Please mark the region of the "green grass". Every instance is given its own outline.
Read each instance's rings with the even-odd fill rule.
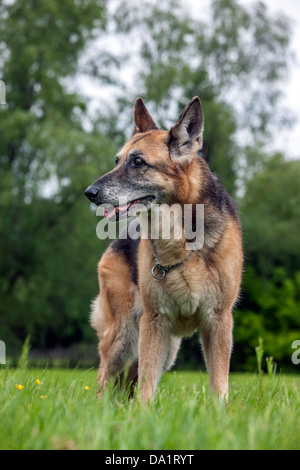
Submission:
[[[112,449],[116,450],[163,449],[189,450],[202,449],[300,449],[300,376],[260,377],[256,375],[230,374],[230,400],[228,404],[216,402],[209,395],[207,374],[191,372],[170,372],[162,378],[155,401],[151,405],[143,406],[135,400],[127,401],[124,393],[113,394],[110,389],[101,400],[96,400],[96,371],[64,370],[9,369],[1,365],[0,374],[0,391],[1,395],[0,420],[1,426],[0,449]],[[16,388],[16,383],[25,386],[21,391]],[[83,390],[85,386],[89,387],[88,391]],[[36,379],[42,381],[38,386]]]

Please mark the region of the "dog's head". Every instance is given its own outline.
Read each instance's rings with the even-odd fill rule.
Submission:
[[[191,195],[192,167],[198,151],[202,146],[203,114],[199,97],[194,97],[183,110],[178,120],[170,131],[160,130],[152,119],[141,98],[137,98],[134,107],[134,122],[135,128],[133,136],[127,141],[116,157],[116,167],[96,181],[86,189],[85,194],[89,199],[97,205],[111,206],[104,214],[109,218],[117,214],[117,219],[124,215],[133,215],[139,204],[149,209],[152,203],[161,204],[171,204],[175,202],[184,202]]]

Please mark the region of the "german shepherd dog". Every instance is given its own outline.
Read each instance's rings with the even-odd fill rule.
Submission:
[[[151,400],[163,373],[174,364],[182,337],[189,336],[198,331],[210,380],[210,390],[221,399],[227,399],[229,366],[232,347],[233,307],[237,299],[240,287],[243,261],[241,228],[236,205],[203,159],[198,155],[202,146],[203,116],[200,98],[194,97],[187,105],[170,131],[160,130],[152,119],[141,98],[137,98],[134,107],[134,133],[117,155],[115,168],[86,188],[85,195],[97,205],[111,205],[103,214],[111,220],[138,214],[136,209],[141,203],[146,208],[127,227],[127,234],[131,225],[141,234],[137,237],[121,237],[113,242],[103,255],[98,265],[100,293],[93,303],[91,321],[99,337],[100,364],[98,378],[100,396],[108,381],[124,371],[126,364],[131,364],[127,380],[133,383],[138,382],[138,393],[144,403]],[[196,206],[201,204],[204,209],[203,221],[204,235],[202,246],[197,249],[187,249],[189,237],[183,227],[183,216],[175,213],[170,238],[163,237],[161,227],[164,211],[161,218],[157,236],[153,238],[148,236],[152,215],[152,207],[156,205],[167,208],[174,204],[180,208],[191,204],[191,223],[195,227]],[[174,237],[174,219],[180,222],[182,237]],[[129,203],[120,205],[120,197],[125,198]]]

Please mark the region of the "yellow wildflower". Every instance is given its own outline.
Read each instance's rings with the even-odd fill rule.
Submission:
[[[85,391],[88,391],[89,389],[88,385],[87,387],[86,385],[84,388]]]
[[[39,385],[40,384],[40,380],[38,379],[36,379],[36,383]]]
[[[45,399],[49,397],[46,395],[44,396],[40,396],[40,399]]]
[[[25,387],[24,386],[20,384],[16,384],[16,388],[19,390],[21,390]]]

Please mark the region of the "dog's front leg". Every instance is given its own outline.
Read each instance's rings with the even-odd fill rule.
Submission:
[[[228,381],[229,367],[232,345],[232,333],[233,321],[231,311],[219,315],[219,317],[213,325],[207,326],[201,332],[201,340],[206,364],[209,375],[210,383],[210,389],[212,393],[222,399],[228,400]]]
[[[144,312],[141,318],[140,323],[139,352],[139,373],[138,386],[141,398],[143,402],[147,402],[153,397],[164,368],[167,358],[170,339],[170,333],[167,323],[161,315],[157,315],[152,313]]]

